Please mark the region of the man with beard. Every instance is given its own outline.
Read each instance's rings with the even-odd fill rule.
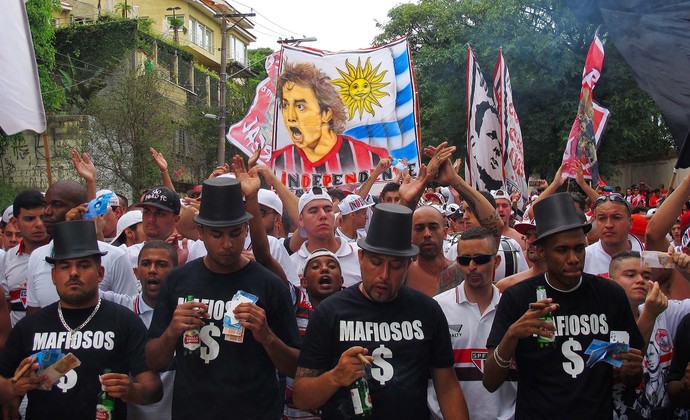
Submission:
[[[522,281],[546,271],[546,265],[539,253],[535,243],[536,239],[536,225],[533,223],[523,223],[515,224],[514,229],[522,234],[527,247],[525,251],[527,260],[532,266],[527,270],[516,273],[501,280],[495,284],[501,293],[509,287]]]
[[[453,262],[445,257],[443,250],[443,241],[448,230],[446,226],[443,214],[435,207],[428,205],[417,208],[413,213],[412,230],[412,243],[419,247],[420,251],[416,259],[410,265],[407,285],[431,297],[435,296],[439,289],[439,274],[450,266]]]
[[[60,299],[51,278],[51,266],[46,260],[53,252],[53,241],[44,246],[36,249],[31,255],[28,265],[27,290],[27,315]],[[136,281],[128,255],[120,249],[104,242],[98,241],[99,250],[106,253],[102,259],[104,274],[103,280],[99,284],[99,288],[104,291],[111,290],[117,293],[133,296],[137,295]],[[87,198],[85,187],[75,181],[57,181],[49,187],[45,196],[46,206],[43,219],[47,232],[52,235],[52,227],[58,223],[64,222],[68,211],[86,202]]]
[[[130,310],[114,303],[100,300],[98,285],[105,273],[100,261],[105,252],[99,251],[94,222],[81,220],[59,223],[52,226],[54,244],[52,256],[46,257],[47,262],[53,265],[52,278],[59,297],[58,302],[20,320],[12,331],[0,359],[0,401],[6,402],[28,393],[27,419],[78,419],[95,418],[98,396],[102,389],[115,399],[114,418],[126,419],[126,403],[147,404],[161,400],[162,393],[161,383],[157,374],[146,369],[144,354],[146,330],[142,322]],[[66,377],[47,391],[38,390],[46,375],[36,375],[39,365],[31,355],[40,350],[56,350],[73,354],[81,361],[81,365],[66,373]],[[113,372],[100,376],[106,368]],[[8,379],[16,375],[20,377],[15,380]],[[27,371],[22,370],[26,365],[30,365]]]
[[[119,295],[110,291],[101,293],[103,299],[115,302],[127,307],[140,317],[146,327],[149,328],[160,290],[169,272],[178,265],[176,250],[166,242],[158,240],[153,240],[145,243],[140,252],[135,273],[142,287],[141,291],[135,298],[125,295]],[[175,374],[174,370],[160,372],[160,376],[163,386],[163,398],[157,403],[145,406],[133,404],[128,404],[128,419],[167,419],[171,418],[172,394]]]

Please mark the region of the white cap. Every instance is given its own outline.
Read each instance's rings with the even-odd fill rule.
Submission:
[[[258,192],[258,200],[259,204],[270,208],[280,215],[284,214],[283,213],[283,204],[277,194],[273,191],[261,188]]]
[[[119,207],[120,205],[118,196],[112,191],[107,189],[104,189],[97,191],[96,196],[97,198],[103,196],[107,194],[111,194],[108,204],[111,207]]]
[[[303,276],[305,274],[310,262],[315,259],[320,257],[325,256],[332,258],[337,263],[340,269],[340,263],[337,256],[330,250],[323,248],[316,250],[309,255],[305,260]]]
[[[298,208],[298,212],[300,215],[306,206],[306,205],[315,200],[323,199],[327,200],[332,203],[332,199],[325,188],[319,187],[313,187],[307,191],[299,198]]]
[[[498,199],[504,199],[510,201],[511,201],[510,195],[507,191],[502,189],[497,189],[499,190],[491,190],[490,192],[492,196],[495,200]]]
[[[449,188],[450,187],[442,187],[440,190],[440,192],[444,197],[446,201],[446,203],[454,203],[454,197]]]
[[[7,224],[7,222],[8,224],[13,216],[13,205],[9,205],[4,211],[2,215],[2,221]]]
[[[360,196],[356,194],[350,194],[341,201],[338,206],[342,215],[348,215],[357,211],[363,209],[370,207],[374,204],[373,203],[369,203],[364,199]]]
[[[115,237],[112,242],[118,238],[119,238],[122,233],[125,229],[142,222],[142,210],[131,210],[121,216],[118,220],[116,229],[116,233]]]

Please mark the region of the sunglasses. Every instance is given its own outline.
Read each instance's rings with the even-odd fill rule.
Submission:
[[[474,261],[476,265],[482,265],[486,264],[490,262],[493,256],[494,255],[484,255],[462,256],[458,256],[457,259],[458,264],[462,266],[469,266],[470,262]]]
[[[594,208],[596,208],[601,204],[607,201],[609,201],[623,204],[627,207],[629,207],[629,204],[621,194],[616,193],[612,193],[608,195],[602,195],[598,197],[595,201],[594,206]]]
[[[448,216],[448,217],[454,221],[456,221],[464,216],[464,213],[460,211],[458,211]]]

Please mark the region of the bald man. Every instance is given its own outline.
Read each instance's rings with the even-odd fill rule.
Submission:
[[[412,243],[420,248],[420,252],[416,260],[411,263],[408,274],[407,285],[432,297],[439,293],[439,280],[438,275],[454,262],[446,258],[443,252],[443,242],[448,230],[443,214],[433,206],[422,206],[414,211],[412,226]]]

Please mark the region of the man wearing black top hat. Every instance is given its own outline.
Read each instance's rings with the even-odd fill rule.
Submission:
[[[162,388],[159,376],[147,369],[144,356],[146,329],[141,321],[133,312],[117,304],[100,300],[98,285],[105,273],[100,260],[105,253],[99,250],[94,222],[81,220],[58,223],[52,226],[54,243],[53,254],[45,259],[53,265],[52,276],[60,300],[20,320],[12,331],[0,358],[0,401],[5,402],[28,393],[27,419],[92,419],[96,417],[97,399],[102,387],[116,400],[114,419],[126,418],[125,403],[148,404],[161,400]],[[31,355],[43,350],[59,350],[65,354],[71,352],[81,361],[81,365],[70,371],[47,391],[37,389],[45,375],[35,375],[39,365]],[[32,366],[15,382],[9,379],[18,374],[28,363]],[[113,373],[106,374],[99,378],[105,369],[111,369]],[[130,373],[136,380],[130,380]]]
[[[200,213],[194,218],[199,234],[207,250],[207,256],[189,262],[170,273],[161,289],[151,324],[146,352],[148,366],[156,370],[164,369],[174,356],[177,364],[172,407],[173,419],[187,419],[202,416],[209,419],[223,419],[227,418],[278,419],[282,412],[282,401],[279,397],[276,368],[290,376],[294,374],[299,342],[296,323],[287,288],[277,276],[259,264],[246,258],[242,253],[247,232],[247,222],[252,216],[245,212],[240,183],[235,179],[219,177],[204,181]],[[241,342],[229,340],[224,333],[224,315],[233,314],[245,331]],[[186,330],[199,329],[200,347],[198,352],[185,355],[182,337]],[[259,298],[255,303],[242,303],[235,307],[233,298],[239,290]],[[184,302],[189,295],[195,298],[194,302]]]
[[[536,245],[546,264],[547,271],[506,289],[499,302],[491,332],[487,341],[488,359],[485,364],[483,382],[485,387],[492,392],[504,382],[512,365],[517,365],[518,385],[515,419],[551,418],[570,419],[600,419],[612,417],[613,409],[611,394],[614,372],[624,383],[637,384],[641,378],[643,341],[632,314],[624,290],[615,283],[583,272],[585,256],[585,233],[592,227],[581,223],[569,193],[551,195],[533,206],[537,229]],[[623,364],[617,369],[602,361],[587,368],[585,351],[595,339],[606,342],[613,341],[616,336],[629,343],[631,350],[612,356]],[[537,289],[541,285],[545,290],[547,299],[537,300]],[[541,337],[554,338],[552,343],[540,343]],[[553,318],[552,324],[544,319],[550,312]]]
[[[296,372],[293,399],[296,405],[303,409],[321,408],[323,420],[353,418],[354,410],[349,388],[351,384],[365,375],[365,367],[361,360],[363,354],[371,364],[370,374],[366,375],[371,397],[374,418],[403,418],[418,419],[429,418],[426,396],[427,380],[431,377],[439,398],[442,413],[446,419],[469,419],[466,405],[453,368],[454,361],[446,319],[438,304],[431,298],[403,284],[412,258],[419,253],[419,248],[411,243],[412,212],[409,208],[395,204],[380,204],[375,207],[368,236],[358,241],[361,270],[363,281],[324,300],[310,318]]]

